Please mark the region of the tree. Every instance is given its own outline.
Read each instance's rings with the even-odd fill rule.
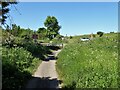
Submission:
[[[12,28],[11,33],[15,36],[19,36],[21,32],[20,26],[15,25],[17,24],[12,24]]]
[[[2,8],[0,8],[0,13],[1,11],[0,16],[2,16],[2,18],[0,18],[1,25],[2,23],[4,25],[6,20],[8,16],[7,15],[8,12],[9,14],[10,8],[7,7],[12,4],[17,4],[16,0],[12,0],[12,2],[5,1],[3,0],[5,2],[1,2],[0,0],[0,6],[1,4]]]
[[[102,37],[103,36],[103,32],[99,31],[96,33],[100,36],[98,37]]]
[[[47,16],[47,17],[44,23],[44,26],[47,27],[47,35],[50,40],[57,36],[59,33],[59,29],[60,31],[61,26],[58,25],[58,23],[57,19],[53,16]]]
[[[46,30],[43,26],[42,28],[38,28],[38,29],[37,33],[41,33],[45,31]]]
[[[47,35],[47,31],[43,26],[41,29],[40,27],[37,31],[37,32],[39,35],[40,40],[41,38],[44,39]]]
[[[14,36],[17,36],[17,25],[16,24],[12,24],[12,31],[11,31]]]

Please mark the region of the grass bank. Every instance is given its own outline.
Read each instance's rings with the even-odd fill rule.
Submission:
[[[80,41],[78,36],[70,40],[72,42],[65,46],[65,48],[59,53],[58,58],[57,65],[57,70],[59,74],[59,76],[63,81],[63,87],[66,88],[105,88],[114,88],[119,87],[117,80],[118,78],[118,71],[117,73],[118,67],[118,34],[114,34],[106,34],[102,37],[97,37],[92,40],[84,42]]]

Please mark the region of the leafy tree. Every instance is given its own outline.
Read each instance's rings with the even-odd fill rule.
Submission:
[[[10,9],[8,6],[12,4],[17,4],[16,0],[14,0],[11,2],[10,2],[3,0],[5,2],[1,2],[0,0],[0,6],[1,4],[2,8],[0,8],[0,12],[1,11],[3,12],[1,14],[2,18],[0,18],[0,22],[3,24],[5,24],[5,22],[8,16],[7,17],[7,13],[9,13]]]
[[[12,24],[12,29],[11,33],[15,36],[17,36],[19,34],[20,26],[18,27],[16,24]]]
[[[44,23],[44,26],[47,27],[47,35],[50,40],[57,36],[59,33],[59,29],[60,31],[61,26],[58,25],[58,21],[57,21],[56,17],[52,16],[47,16],[47,17]]]
[[[41,33],[45,31],[46,30],[43,26],[42,28],[39,28],[37,32],[37,33]]]
[[[29,29],[30,28],[27,29],[21,28],[20,31],[21,32],[19,36],[23,38],[24,38],[25,35],[25,38],[27,34],[28,37],[31,37],[33,33],[33,30]]]
[[[103,36],[103,32],[99,31],[96,33],[100,36],[98,37],[102,37]]]
[[[47,31],[43,26],[41,29],[40,27],[37,31],[37,32],[39,35],[39,39],[44,39],[47,35]]]

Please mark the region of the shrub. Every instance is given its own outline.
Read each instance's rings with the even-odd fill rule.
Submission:
[[[33,56],[38,57],[41,59],[44,59],[45,58],[45,54],[46,56],[48,52],[49,54],[50,50],[48,48],[39,44],[30,43],[26,44],[28,43],[24,44],[23,43],[23,47],[28,51],[31,52]]]
[[[111,32],[109,33],[113,33],[115,32]]]
[[[70,40],[71,39],[74,37],[70,36]]]
[[[98,37],[102,37],[103,36],[103,32],[99,31],[96,33],[100,36]]]
[[[2,77],[3,81],[2,79],[3,88],[14,88],[18,89],[22,87],[26,81],[30,79],[31,78],[31,74],[30,71],[26,70],[30,67],[34,65],[34,66],[36,65],[32,63],[35,61],[35,62],[37,61],[38,63],[39,59],[36,58],[36,59],[33,57],[31,53],[27,51],[23,48],[15,47],[17,48],[8,48],[2,47]]]

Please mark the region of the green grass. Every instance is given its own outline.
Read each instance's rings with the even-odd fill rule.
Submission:
[[[57,69],[59,76],[63,81],[63,87],[66,88],[72,88],[70,87],[79,88],[114,88],[119,87],[117,82],[118,74],[117,70],[118,68],[118,49],[117,42],[118,44],[117,37],[119,35],[115,34],[106,34],[102,37],[97,37],[90,41],[85,42],[79,41],[80,36],[74,37],[69,42],[69,44],[65,46],[65,48],[59,53],[58,58],[57,65]]]

